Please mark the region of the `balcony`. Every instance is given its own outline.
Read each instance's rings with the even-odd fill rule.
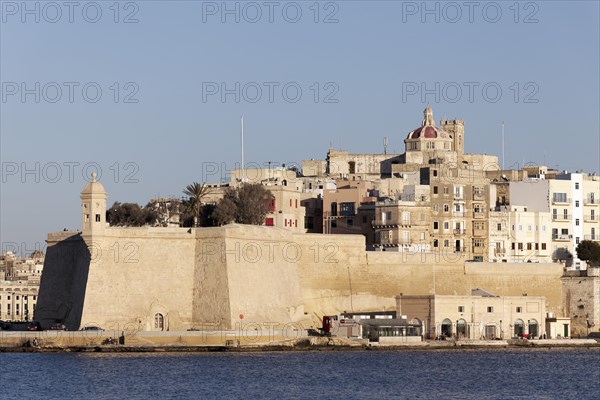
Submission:
[[[595,241],[600,241],[600,235],[596,234],[592,235],[584,235],[584,240]]]
[[[454,193],[454,200],[463,201],[464,201],[464,197],[463,193]]]
[[[552,236],[552,240],[555,241],[568,241],[572,240],[572,235],[568,234],[553,234]]]
[[[506,253],[506,249],[502,248],[495,248],[494,251],[494,255],[497,256],[504,256]]]
[[[473,218],[476,219],[484,219],[485,217],[485,213],[481,211],[477,211],[473,212]]]
[[[384,219],[386,220],[376,221],[372,221],[372,226],[376,228],[377,227],[396,227],[400,226],[404,227],[408,227],[412,226],[411,220],[397,219]],[[423,223],[427,224],[426,222]]]
[[[584,199],[584,205],[596,205],[600,204],[600,198],[598,198],[589,196]]]
[[[484,200],[485,198],[485,194],[482,192],[475,192],[477,191],[473,192],[473,200]]]
[[[553,214],[552,216],[552,220],[555,221],[570,221],[572,218],[573,217],[569,214]]]
[[[478,237],[487,237],[488,235],[486,230],[484,229],[478,229],[474,228],[473,231],[473,236]]]
[[[552,200],[552,204],[558,204],[556,205],[563,204],[571,204],[571,198],[557,198],[553,197]]]
[[[453,211],[453,213],[452,213],[454,217],[459,218],[464,218],[465,216],[465,212],[461,211]]]
[[[462,235],[466,234],[466,229],[454,229],[453,231],[454,235]]]
[[[598,215],[584,215],[584,222],[591,222],[600,221],[600,219]]]

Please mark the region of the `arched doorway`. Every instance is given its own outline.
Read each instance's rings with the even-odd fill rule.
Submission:
[[[522,319],[517,319],[514,324],[514,336],[518,337],[522,337],[522,336],[524,332],[524,323]]]
[[[163,331],[164,329],[164,317],[161,313],[157,313],[154,317],[154,329],[156,330]]]
[[[441,335],[447,337],[451,337],[453,332],[452,327],[452,321],[447,318],[442,321],[441,328]]]
[[[534,319],[532,319],[528,321],[528,328],[529,338],[534,338],[539,336],[538,327],[538,322]]]
[[[468,332],[467,323],[465,319],[459,319],[457,322],[456,328],[456,332],[459,339],[468,337]]]

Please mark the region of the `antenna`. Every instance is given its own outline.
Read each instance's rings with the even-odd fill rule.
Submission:
[[[384,154],[387,154],[387,148],[388,142],[387,137],[384,137],[383,143],[384,149]]]
[[[241,167],[240,167],[243,172],[244,166],[244,127],[243,116],[241,116]]]
[[[504,170],[505,164],[505,136],[504,125],[504,121],[502,121],[502,170]]]

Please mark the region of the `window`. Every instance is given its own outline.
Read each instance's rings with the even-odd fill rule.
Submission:
[[[541,246],[542,250],[546,250],[547,246],[546,248],[546,243],[541,243]]]
[[[487,312],[490,313],[494,312],[493,311],[493,306],[488,306],[487,308]]]
[[[575,189],[578,190],[579,188],[579,182],[576,182],[575,185]]]
[[[436,239],[434,239],[433,243],[433,247],[436,248],[438,247],[438,240]]]
[[[575,225],[578,226],[580,225],[580,219],[577,218],[575,221]]]
[[[575,207],[579,207],[580,205],[580,204],[579,200],[576,200],[575,203]]]
[[[449,223],[448,221],[444,221],[443,227],[444,225],[444,230],[449,230]]]
[[[444,241],[444,247],[449,247],[449,241],[450,240],[446,239]]]
[[[519,225],[519,231],[522,231],[522,225]]]
[[[444,204],[444,212],[449,212],[449,206],[448,204]]]
[[[101,216],[100,214],[96,214],[95,217],[96,222],[101,222]]]
[[[463,311],[464,313],[464,306],[458,306],[458,312],[462,313]]]
[[[532,243],[527,243],[527,250],[532,250]]]
[[[565,193],[553,193],[553,201],[555,202],[566,203],[567,201],[567,194]]]
[[[500,231],[502,230],[502,224],[498,223],[500,224],[497,224],[497,230]]]
[[[158,313],[156,315],[155,313],[154,324],[154,328],[162,331],[163,329],[164,331],[164,317],[162,314]]]
[[[436,177],[438,176],[438,171],[436,170],[431,171],[433,172],[433,176]]]
[[[528,225],[528,231],[531,232],[532,230],[532,225]]]
[[[515,250],[515,242],[512,242],[511,245],[511,249],[514,250]]]
[[[434,204],[432,207],[432,210],[437,213],[438,211],[439,213],[439,206],[438,204]]]
[[[517,308],[516,306],[516,311],[517,313],[521,313],[522,311],[522,307],[518,306]]]
[[[577,245],[578,244],[580,243],[580,238],[578,237],[577,236],[575,241]]]
[[[340,203],[340,215],[343,216],[350,216],[355,214],[355,203],[351,202],[344,202]]]
[[[444,187],[444,195],[448,195],[449,193],[449,189],[448,187]]]
[[[521,242],[518,243],[518,248],[519,250],[523,250],[523,243]]]
[[[433,224],[433,228],[434,230],[438,230],[439,228],[439,223],[438,221],[434,221]]]
[[[435,186],[433,188],[433,194],[438,194],[438,188],[439,187]]]

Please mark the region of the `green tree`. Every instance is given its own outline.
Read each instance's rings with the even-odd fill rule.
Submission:
[[[145,207],[143,208],[139,205],[135,203],[125,203],[115,202],[106,212],[106,220],[112,226],[137,227],[148,225],[153,226],[157,224],[158,215],[152,207]]]
[[[195,182],[186,187],[183,191],[184,194],[189,197],[189,200],[186,204],[191,208],[193,216],[194,226],[198,226],[202,208],[203,204],[202,199],[206,196],[211,193],[209,187],[204,184],[202,184]]]
[[[213,213],[213,218],[217,225],[223,225],[234,222],[242,224],[262,225],[268,209],[268,203],[272,196],[271,192],[263,186],[259,184],[245,184],[238,188],[230,188],[226,190],[223,197],[217,205]]]
[[[600,266],[600,243],[594,241],[586,240],[582,240],[578,245],[576,249],[578,258],[587,262],[592,266]]]

